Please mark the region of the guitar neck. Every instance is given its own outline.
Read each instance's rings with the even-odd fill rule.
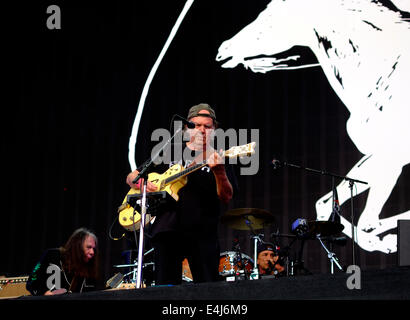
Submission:
[[[194,165],[185,169],[182,171],[164,180],[165,185],[166,185],[187,175],[207,165],[207,163],[205,160],[204,162],[197,164]],[[222,155],[223,157],[225,156],[225,152],[224,151]]]
[[[165,185],[173,182],[174,181],[179,179],[203,167],[208,163],[204,162],[206,163],[202,163],[194,165],[164,180]]]

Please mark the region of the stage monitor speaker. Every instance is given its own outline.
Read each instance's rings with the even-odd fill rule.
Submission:
[[[410,220],[398,220],[398,238],[397,242],[398,252],[398,265],[401,266],[410,266]]]
[[[28,277],[24,276],[20,277],[12,277],[8,278],[4,277],[0,277],[0,299],[7,298],[13,298],[25,295],[30,295],[30,291],[29,293],[26,288],[26,283],[28,279]]]
[[[124,277],[125,276],[120,273],[116,273],[115,275],[108,280],[107,280],[106,284],[106,288],[117,288],[122,282]]]

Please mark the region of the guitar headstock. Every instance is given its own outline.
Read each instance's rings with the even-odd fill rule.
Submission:
[[[255,153],[255,150],[256,142],[252,142],[244,145],[231,147],[230,149],[225,151],[224,154],[225,157],[233,158],[236,157],[240,157],[249,156]]]

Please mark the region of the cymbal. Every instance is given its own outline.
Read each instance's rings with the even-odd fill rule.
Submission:
[[[340,223],[328,221],[308,221],[308,225],[309,229],[308,233],[316,238],[317,235],[320,235],[322,237],[331,236],[341,232],[344,228],[344,226]]]
[[[274,216],[269,212],[267,210],[255,208],[239,208],[230,210],[224,214],[221,218],[221,223],[225,224],[229,227],[238,230],[252,230],[263,229],[267,225],[271,224],[274,220]]]

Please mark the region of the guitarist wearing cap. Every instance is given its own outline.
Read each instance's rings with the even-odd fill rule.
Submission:
[[[172,164],[179,163],[185,168],[202,163],[206,160],[206,165],[190,174],[184,182],[183,186],[178,191],[178,198],[174,209],[157,214],[151,228],[151,241],[154,249],[155,275],[155,285],[174,284],[180,284],[182,280],[182,261],[187,258],[194,282],[209,282],[219,280],[219,266],[220,250],[218,238],[218,226],[221,204],[227,204],[232,199],[234,186],[236,181],[230,166],[225,166],[222,156],[211,147],[212,136],[217,124],[214,110],[207,104],[199,104],[190,108],[187,119],[196,125],[193,129],[185,128],[190,140],[183,145],[182,155],[173,155]],[[132,183],[139,173],[136,169],[127,176],[127,183],[131,188],[139,190],[142,182]],[[147,192],[158,191],[158,185],[149,179],[147,183]],[[155,171],[165,172],[171,165],[161,164],[155,168]]]

